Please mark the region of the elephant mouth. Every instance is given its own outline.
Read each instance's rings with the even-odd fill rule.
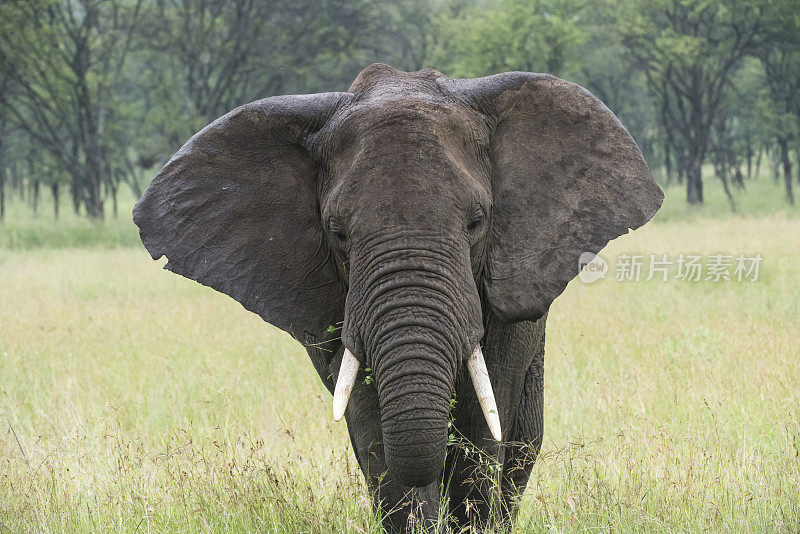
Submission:
[[[502,441],[501,425],[494,395],[484,357],[479,344],[467,360],[467,368],[482,411],[493,437],[497,442]],[[333,407],[333,417],[336,422],[340,421],[343,417],[360,368],[360,362],[349,349],[345,348],[334,392]]]
[[[484,357],[479,344],[467,360],[466,364],[479,404],[494,440],[502,441],[501,425],[496,403]],[[345,348],[335,388],[333,402],[333,416],[335,421],[341,420],[345,413],[349,399],[356,381],[357,374],[360,368],[360,362],[350,350]],[[396,468],[392,469],[392,462],[388,462],[391,470],[396,471],[393,475],[408,486],[423,486],[433,481],[425,477],[416,477]],[[438,463],[426,457],[421,463],[432,464]],[[413,471],[432,473],[432,469],[417,469]]]

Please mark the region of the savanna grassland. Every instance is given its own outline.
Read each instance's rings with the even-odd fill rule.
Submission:
[[[65,214],[54,223],[44,207],[36,219],[17,201],[0,228],[0,532],[378,532],[366,491],[348,444],[345,423],[332,423],[330,394],[321,385],[301,346],[227,297],[160,269],[139,244],[125,206],[119,218],[99,225]],[[589,285],[574,280],[552,307],[547,334],[544,447],[533,473],[515,532],[613,531],[618,532],[800,532],[800,210],[784,208],[780,189],[764,178],[750,184],[734,215],[710,179],[707,205],[698,211],[683,206],[682,190],[669,190],[667,202],[653,223],[614,242],[602,253],[612,267],[606,279]],[[619,282],[612,279],[618,255],[739,254],[763,256],[758,281],[698,281],[669,280]]]

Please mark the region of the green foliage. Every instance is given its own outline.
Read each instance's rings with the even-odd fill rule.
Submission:
[[[582,18],[589,7],[586,2],[575,0],[564,1],[550,0],[503,0],[492,4],[476,3],[456,18],[443,17],[440,21],[443,42],[434,61],[439,68],[454,77],[474,77],[515,70],[551,73],[555,75],[566,75],[566,71],[579,62],[577,53],[584,37],[581,27]]]
[[[102,187],[104,183],[113,186],[114,163],[121,148],[119,136],[112,131],[128,119],[122,112],[126,110],[118,90],[139,17],[142,1],[107,0],[103,1],[42,0],[33,2],[7,2],[0,5],[0,18],[4,21],[0,29],[0,58],[4,89],[0,94],[0,103],[4,107],[1,120],[8,120],[37,150],[46,152],[70,178],[75,203],[82,205],[91,217],[102,218],[104,214]]]
[[[639,63],[647,78],[648,87],[656,103],[662,128],[665,164],[670,169],[672,159],[687,182],[687,201],[697,204],[703,202],[702,166],[712,149],[714,128],[726,130],[724,110],[730,101],[729,88],[732,78],[746,56],[755,52],[768,33],[770,20],[761,4],[743,0],[720,2],[693,0],[662,0],[654,1],[629,0],[619,5],[620,11],[635,13],[632,19],[617,16],[617,27],[632,58]],[[726,174],[722,174],[723,183],[727,189]],[[726,136],[717,136],[717,142],[723,141]]]
[[[745,190],[755,160],[767,154],[791,174],[797,162],[800,106],[797,100],[800,22],[795,0],[655,0],[579,0],[401,0],[393,3],[376,0],[277,0],[273,2],[197,0],[38,0],[0,3],[0,219],[5,218],[5,193],[59,184],[58,192],[72,200],[73,211],[99,219],[118,208],[121,187],[138,197],[157,170],[194,132],[237,105],[275,94],[346,90],[357,73],[371,62],[382,61],[408,71],[432,66],[453,77],[481,76],[509,70],[548,72],[580,83],[599,96],[627,125],[655,172],[665,183],[702,181],[698,169],[710,163],[732,199],[734,190]],[[702,187],[691,201],[703,201]]]

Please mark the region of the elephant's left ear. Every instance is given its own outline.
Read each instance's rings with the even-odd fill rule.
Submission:
[[[319,211],[317,167],[306,145],[308,137],[322,127],[335,110],[351,97],[346,93],[325,93],[314,95],[295,95],[267,98],[238,108],[213,122],[190,139],[159,172],[133,210],[134,221],[139,226],[141,239],[154,259],[167,255],[166,268],[229,295],[270,323],[290,333],[302,342],[324,336],[327,327],[342,319],[345,294],[324,237]]]
[[[440,79],[439,83],[452,94],[486,115],[493,128],[490,150],[492,190],[493,194],[492,230],[484,287],[493,310],[506,321],[539,319],[579,270],[579,258],[583,252],[597,253],[611,240],[646,223],[662,205],[663,193],[653,179],[640,149],[616,117],[604,104],[582,87],[548,75],[519,72],[511,72],[483,78],[466,80]]]

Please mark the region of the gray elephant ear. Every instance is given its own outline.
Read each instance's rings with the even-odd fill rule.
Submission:
[[[492,229],[485,278],[485,290],[492,309],[505,321],[534,320],[546,313],[551,303],[579,271],[579,258],[583,252],[597,253],[611,240],[646,223],[662,205],[663,193],[653,179],[641,151],[617,118],[604,104],[582,87],[548,75],[519,72],[512,72],[476,79],[439,81],[447,90],[485,114],[493,128],[490,149],[491,175],[493,196]]]
[[[247,309],[302,341],[323,335],[327,327],[342,319],[345,293],[331,260],[320,221],[316,180],[317,169],[303,142],[306,137],[320,128],[337,107],[351,95],[345,93],[273,97],[244,105],[216,120],[191,138],[159,172],[133,210],[133,219],[140,229],[141,239],[153,258],[168,257],[165,268],[211,287],[236,299]]]

